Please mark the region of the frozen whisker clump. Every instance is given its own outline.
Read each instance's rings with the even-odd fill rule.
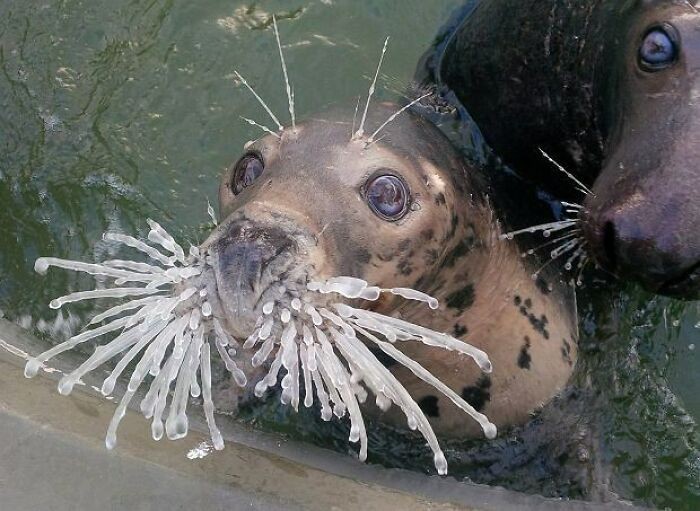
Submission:
[[[304,390],[303,405],[310,408],[317,399],[324,420],[349,416],[351,427],[349,440],[360,443],[359,458],[364,461],[367,456],[367,435],[360,406],[372,392],[379,408],[385,411],[393,404],[399,407],[405,415],[410,429],[419,431],[425,438],[434,454],[435,466],[440,474],[447,473],[447,462],[429,422],[418,405],[403,386],[369,349],[368,345],[375,346],[447,397],[457,406],[480,424],[486,437],[495,438],[496,426],[432,374],[394,345],[404,341],[414,341],[469,356],[486,373],[493,369],[486,353],[446,334],[436,332],[405,321],[337,302],[324,307],[316,306],[318,294],[335,294],[348,299],[378,300],[383,293],[390,293],[407,299],[425,302],[433,309],[438,307],[437,300],[421,292],[403,288],[384,289],[369,285],[363,280],[347,277],[337,277],[324,282],[309,282],[306,290],[297,297],[286,296],[278,301],[266,303],[256,328],[243,347],[256,350],[252,358],[253,366],[261,366],[271,360],[267,374],[255,387],[255,394],[260,397],[279,381],[282,389],[281,402],[297,409],[302,398],[300,389]],[[278,337],[273,332],[282,332]]]
[[[541,250],[548,251],[549,258],[539,269],[532,274],[533,281],[537,279],[545,268],[558,260],[563,260],[565,271],[570,272],[577,271],[576,277],[571,281],[580,287],[583,283],[582,276],[587,265],[591,260],[587,248],[587,242],[584,238],[582,226],[585,209],[581,204],[566,202],[560,202],[564,216],[558,221],[533,226],[505,233],[500,238],[504,240],[511,240],[518,236],[540,234],[548,241],[521,254],[522,257],[530,256]],[[575,189],[585,196],[592,195],[592,191],[543,151],[539,150],[543,156],[574,183]]]
[[[102,298],[115,298],[125,300],[93,317],[85,331],[27,361],[24,376],[33,377],[51,359],[84,343],[109,339],[95,349],[94,353],[78,367],[61,378],[57,390],[67,396],[85,375],[114,359],[117,363],[100,387],[105,396],[111,395],[119,378],[131,363],[135,363],[126,391],[121,398],[108,428],[106,444],[111,450],[116,444],[117,428],[128,406],[145,381],[147,389],[139,405],[145,417],[152,420],[152,436],[158,441],[164,434],[171,439],[183,438],[188,432],[187,406],[190,397],[201,397],[213,444],[216,449],[223,449],[223,438],[215,423],[211,389],[211,348],[219,353],[235,381],[243,387],[247,384],[245,375],[232,358],[238,348],[237,342],[226,333],[213,315],[202,273],[206,265],[205,257],[194,246],[187,252],[157,223],[150,220],[149,243],[121,234],[105,233],[105,239],[123,244],[144,254],[150,261],[111,260],[96,264],[52,258],[39,258],[35,264],[36,271],[44,274],[51,266],[107,278],[107,287],[103,289],[77,292],[52,300],[50,306],[57,310],[67,303]]]
[[[57,309],[74,302],[98,299],[115,299],[120,301],[90,319],[87,329],[26,362],[25,375],[32,378],[50,359],[86,343],[101,342],[90,357],[59,380],[58,391],[67,396],[83,377],[112,361],[111,371],[100,386],[105,397],[113,394],[118,379],[131,368],[127,385],[107,430],[106,444],[109,449],[115,446],[118,425],[141,387],[140,410],[152,423],[152,438],[182,439],[189,430],[187,408],[190,398],[201,398],[214,449],[223,449],[224,441],[214,419],[211,366],[212,352],[217,354],[240,388],[250,385],[240,363],[259,368],[265,376],[255,383],[254,394],[261,398],[269,388],[280,385],[282,403],[294,407],[319,405],[322,419],[350,417],[350,441],[360,443],[359,458],[366,460],[368,440],[361,407],[372,393],[379,408],[384,411],[395,404],[406,416],[409,428],[421,432],[434,454],[435,465],[440,475],[447,472],[447,462],[428,420],[402,384],[374,355],[368,345],[380,350],[444,395],[481,425],[487,438],[495,438],[496,427],[439,379],[396,347],[403,342],[411,341],[469,356],[483,372],[492,372],[488,354],[453,337],[402,320],[352,306],[352,300],[377,301],[384,293],[423,303],[436,310],[439,302],[425,293],[405,288],[380,288],[353,277],[337,277],[324,281],[280,286],[276,298],[260,304],[260,315],[250,336],[241,347],[215,315],[212,269],[209,265],[210,255],[192,246],[187,252],[158,224],[149,220],[148,242],[121,234],[106,233],[105,238],[140,252],[145,261],[114,259],[95,264],[54,258],[39,258],[34,268],[42,274],[54,267],[100,276],[103,288],[76,292],[51,300],[50,307]]]

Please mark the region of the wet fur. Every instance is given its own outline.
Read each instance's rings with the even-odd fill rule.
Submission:
[[[284,132],[281,141],[269,135],[247,148],[263,156],[267,169],[252,187],[235,198],[230,189],[230,172],[223,176],[220,194],[221,226],[211,239],[226,243],[225,233],[243,217],[259,227],[302,226],[308,247],[297,255],[315,279],[347,274],[385,287],[404,286],[431,293],[442,302],[439,310],[432,311],[423,305],[402,305],[400,300],[384,299],[373,306],[381,313],[393,314],[435,330],[447,332],[488,352],[495,369],[487,378],[465,357],[419,345],[401,344],[401,349],[478,408],[500,427],[525,422],[532,412],[555,396],[566,385],[576,360],[576,322],[571,290],[556,278],[550,281],[553,292],[531,279],[532,270],[515,245],[498,240],[499,227],[487,196],[487,187],[475,169],[467,165],[442,134],[428,121],[407,112],[387,129],[382,140],[365,148],[363,141],[350,142],[350,125],[347,114],[332,112],[299,125],[296,133]],[[362,184],[375,172],[389,170],[398,173],[412,189],[413,209],[399,222],[385,222],[372,213],[362,197]],[[459,437],[479,434],[478,425],[403,368],[399,366],[391,368],[416,401],[423,404],[437,433]],[[368,122],[376,126],[397,109],[394,105],[374,106]],[[528,364],[523,364],[521,350],[528,338]],[[395,410],[386,419],[406,423]],[[566,357],[562,356],[562,342],[569,346]]]

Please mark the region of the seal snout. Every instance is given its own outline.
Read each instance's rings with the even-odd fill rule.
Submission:
[[[593,207],[584,220],[584,232],[593,256],[600,266],[618,277],[635,280],[648,290],[677,298],[694,299],[700,292],[700,245],[696,231],[691,228],[685,228],[684,208],[663,207],[658,208],[637,196],[620,203],[616,202],[600,209]]]
[[[222,230],[210,249],[216,274],[216,285],[222,308],[233,329],[241,336],[248,334],[253,328],[265,295],[274,283],[281,283],[282,276],[293,263],[298,248],[293,236],[282,229],[272,226],[265,226],[244,222],[232,222]]]

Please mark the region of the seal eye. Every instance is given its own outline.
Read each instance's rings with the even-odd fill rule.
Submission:
[[[255,153],[248,153],[239,160],[234,167],[231,183],[230,187],[234,195],[238,195],[246,188],[252,185],[255,180],[264,172],[264,163],[261,156]]]
[[[666,68],[675,62],[678,54],[678,49],[672,31],[667,30],[666,27],[653,27],[647,33],[644,38],[639,51],[639,56],[640,62],[643,68],[650,71],[654,71]]]
[[[380,218],[390,221],[396,221],[402,218],[408,210],[409,192],[403,181],[394,175],[382,175],[371,178],[367,184],[365,193],[367,201],[370,207]]]

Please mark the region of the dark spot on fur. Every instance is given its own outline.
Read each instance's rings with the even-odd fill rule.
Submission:
[[[444,194],[442,193],[440,193],[435,196],[435,203],[440,206],[445,205],[446,203],[446,199]]]
[[[410,275],[413,271],[413,269],[409,259],[408,260],[407,258],[400,261],[397,267],[398,270],[401,275],[406,276]]]
[[[546,282],[540,275],[536,280],[536,285],[540,292],[546,295],[550,294],[552,290],[552,289],[549,283]]]
[[[431,229],[427,229],[421,232],[421,236],[424,240],[429,241],[433,240],[434,238],[434,231]]]
[[[474,287],[471,283],[460,290],[448,296],[446,300],[447,306],[450,308],[456,309],[463,311],[473,305],[475,297]]]
[[[570,366],[574,365],[573,364],[573,361],[571,357],[571,346],[569,342],[565,339],[563,339],[561,351],[563,360]]]
[[[466,239],[460,242],[445,258],[445,266],[450,267],[454,266],[457,260],[469,253],[469,252],[473,247],[473,242]]]
[[[453,333],[454,337],[459,338],[460,338],[468,333],[468,328],[465,326],[458,323],[454,325]]]
[[[406,252],[410,246],[411,245],[411,241],[410,239],[406,239],[401,241],[398,245],[398,249],[400,253],[402,252]]]
[[[447,239],[451,239],[455,236],[457,228],[459,224],[459,218],[456,214],[452,216],[450,232],[447,237]]]
[[[360,263],[367,264],[371,261],[371,256],[370,252],[365,249],[359,248],[355,251],[354,255],[356,260],[356,261]]]
[[[544,337],[544,339],[550,339],[550,334],[546,328],[546,324],[548,324],[548,320],[546,316],[542,315],[539,319],[533,314],[525,312],[523,314],[527,316],[534,330]],[[521,310],[522,313],[522,307]]]
[[[374,347],[369,349],[371,352],[380,363],[386,368],[390,368],[397,364],[395,360],[379,348]]]
[[[491,397],[490,393],[491,381],[490,376],[484,375],[477,381],[476,385],[464,388],[462,392],[462,398],[475,408],[478,412],[483,410],[487,402],[490,402]]]
[[[381,262],[391,262],[394,258],[395,254],[378,254],[377,256]]]
[[[532,359],[529,350],[531,346],[531,342],[529,337],[525,336],[525,343],[520,350],[517,362],[519,368],[529,370],[531,367],[531,363]]]
[[[529,298],[525,300],[524,304],[527,309],[531,308],[533,304],[532,305],[532,300]]]
[[[528,316],[528,312],[526,308],[524,306],[520,306],[520,313],[525,316]]]
[[[517,294],[514,298],[514,303],[516,307],[519,307],[521,305],[522,301],[521,297],[518,295]]]
[[[437,263],[439,256],[439,251],[435,249],[430,249],[426,251],[424,256],[424,260],[427,265],[433,265]]]
[[[438,398],[435,396],[426,396],[418,402],[418,405],[423,412],[427,417],[439,417],[440,415],[438,403]]]

